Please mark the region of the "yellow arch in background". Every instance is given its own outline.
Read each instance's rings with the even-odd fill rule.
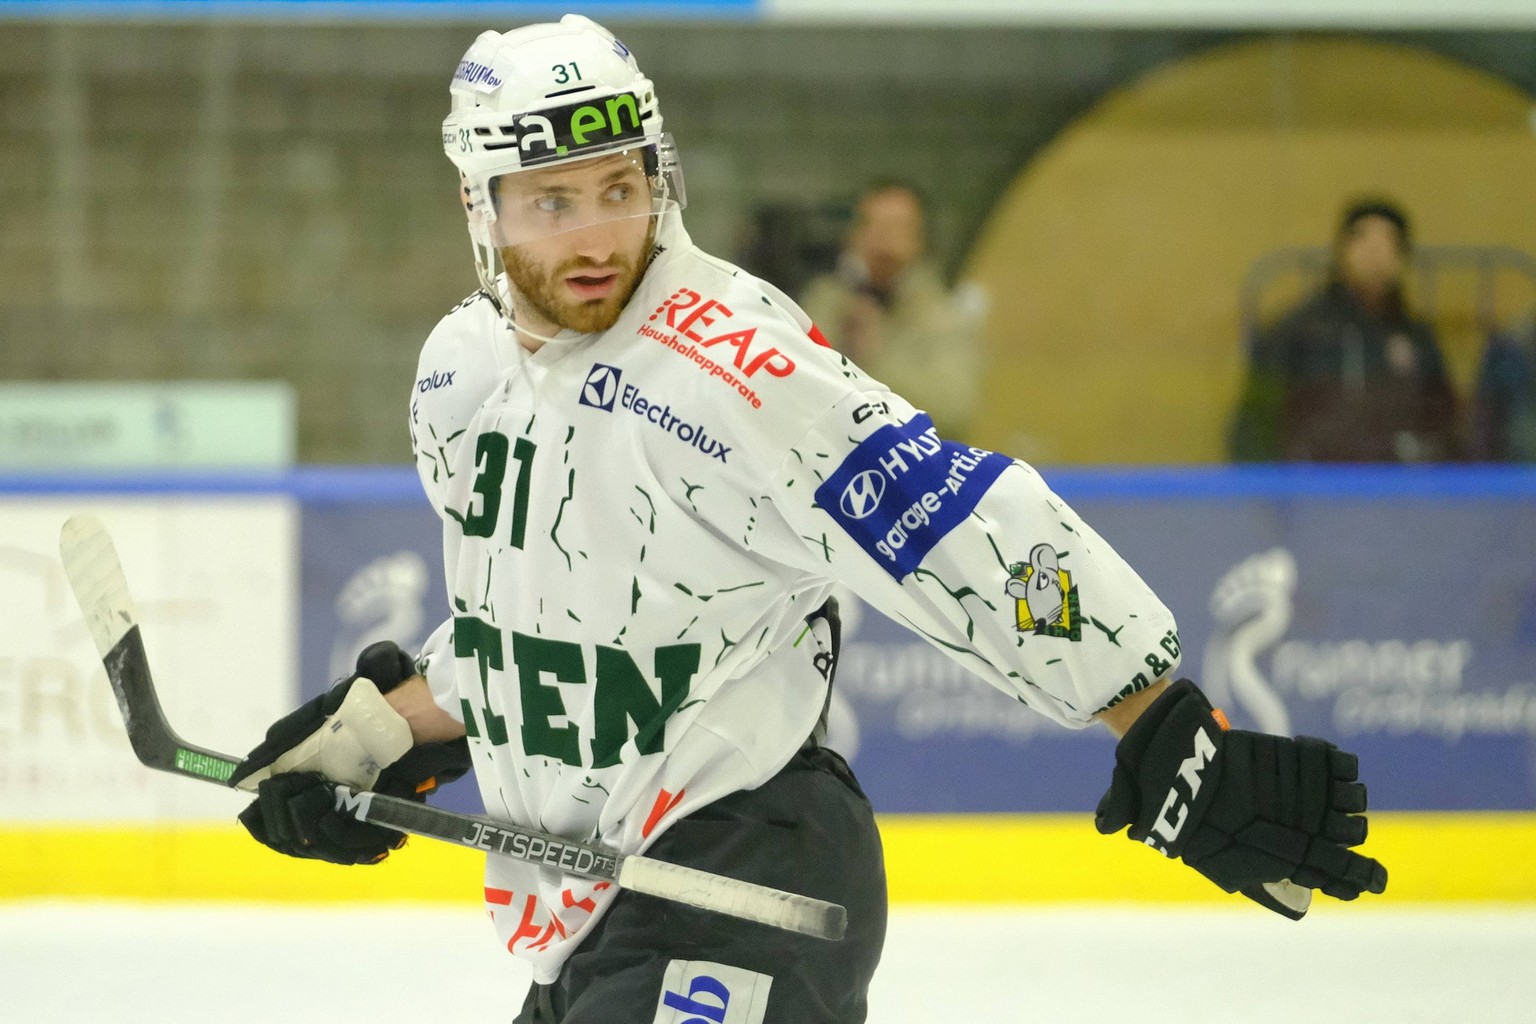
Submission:
[[[1225,424],[1242,377],[1238,295],[1244,273],[1255,258],[1276,246],[1326,244],[1344,200],[1360,193],[1392,194],[1411,212],[1419,242],[1438,244],[1501,244],[1536,252],[1536,101],[1507,83],[1434,54],[1362,39],[1280,38],[1224,46],[1158,70],[1100,103],[1022,170],[994,209],[967,261],[965,274],[985,285],[993,300],[988,336],[989,374],[976,442],[1040,463],[1150,463],[1222,461]],[[1453,374],[1465,393],[1480,353],[1469,283],[1442,298],[1441,333]],[[1504,302],[1529,304],[1517,287]]]

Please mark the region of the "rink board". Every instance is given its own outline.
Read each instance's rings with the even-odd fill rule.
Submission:
[[[1530,862],[1535,846],[1536,750],[1536,473],[1519,470],[1215,470],[1046,473],[1053,486],[1134,565],[1179,617],[1185,672],[1201,681],[1239,726],[1326,735],[1361,753],[1378,816],[1372,846],[1391,844],[1394,895],[1416,899],[1536,899],[1536,888],[1503,865]],[[0,619],[9,625],[0,653],[0,831],[9,849],[32,851],[0,868],[0,894],[231,895],[321,897],[336,885],[333,871],[265,857],[225,826],[239,797],[141,770],[123,743],[98,665],[57,573],[52,547],[62,518],[85,507],[102,513],[116,533],[145,614],[146,637],[172,720],[189,736],[232,751],[244,750],[273,716],[345,672],[355,651],[380,635],[417,645],[443,615],[439,530],[409,470],[302,471],[269,478],[0,479]],[[1064,731],[973,679],[955,660],[849,599],[832,730],[883,816],[896,899],[1044,899],[1209,897],[1145,849],[1094,835],[1087,815],[1107,781],[1112,745],[1103,730]],[[451,898],[442,885],[477,885],[475,857],[420,841],[351,897]],[[473,788],[457,783],[443,802],[461,810],[479,809]],[[1006,580],[972,581],[979,596],[1001,607]],[[969,864],[961,892],[943,890],[955,862]],[[1082,614],[1095,637],[1093,594],[1082,593]]]
[[[257,845],[236,826],[203,824],[153,827],[0,827],[0,899],[38,897],[79,899],[222,900],[262,902],[479,901],[482,857],[473,851],[417,838],[376,867],[347,868],[286,858]],[[1126,838],[1098,836],[1088,815],[882,815],[890,897],[897,903],[1220,902],[1230,898],[1193,872]],[[1536,815],[1499,813],[1424,814],[1387,812],[1374,816],[1367,850],[1390,867],[1390,902],[1536,902]]]

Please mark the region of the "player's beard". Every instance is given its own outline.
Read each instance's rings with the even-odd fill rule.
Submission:
[[[641,246],[637,251],[626,254],[616,252],[601,264],[587,257],[574,257],[550,269],[514,247],[502,248],[500,255],[509,280],[521,302],[534,314],[549,324],[581,333],[594,333],[606,330],[614,325],[633,295],[646,268],[655,237],[656,223],[651,217]],[[605,298],[583,301],[571,297],[564,283],[567,276],[585,268],[613,267],[617,278],[613,290]]]

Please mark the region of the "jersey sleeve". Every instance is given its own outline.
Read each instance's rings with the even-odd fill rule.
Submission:
[[[456,448],[477,408],[490,392],[497,379],[496,361],[487,338],[494,337],[496,313],[482,293],[476,293],[459,304],[436,325],[423,346],[411,392],[408,421],[415,466],[426,496],[439,516],[445,518],[448,505],[449,471]]]
[[[439,322],[423,345],[411,394],[409,424],[416,469],[427,499],[442,520],[449,521],[450,468],[470,420],[497,380],[496,364],[489,339],[494,338],[494,309],[480,292],[462,301]],[[417,670],[426,677],[435,703],[446,713],[462,723],[464,713],[456,686],[453,619],[449,618],[431,633],[416,660]]]
[[[1025,463],[997,453],[940,438],[929,419],[893,393],[877,389],[852,391],[821,415],[791,450],[770,483],[767,497],[799,548],[800,565],[845,584],[880,611],[913,630],[990,683],[1065,726],[1085,727],[1095,713],[1170,674],[1179,661],[1180,645],[1173,616],[1132,568]]]

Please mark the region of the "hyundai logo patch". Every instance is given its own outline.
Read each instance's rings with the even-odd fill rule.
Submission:
[[[840,504],[843,511],[850,519],[859,520],[867,518],[876,511],[885,492],[886,482],[885,478],[880,472],[871,470],[859,473],[847,485],[842,492]]]

